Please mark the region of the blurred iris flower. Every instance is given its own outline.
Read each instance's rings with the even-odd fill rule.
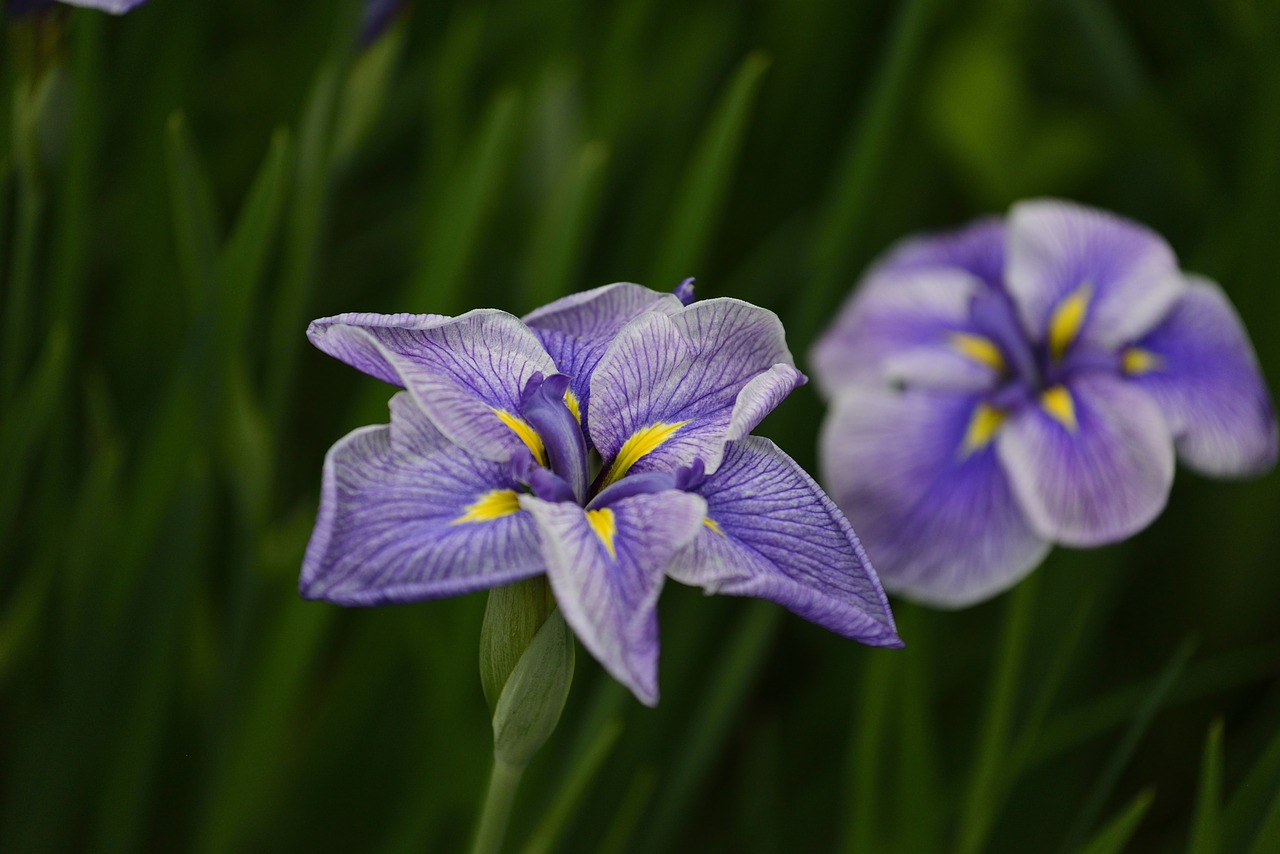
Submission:
[[[347,314],[312,322],[307,335],[318,348],[365,373],[406,389],[391,400],[391,424],[358,429],[336,444],[326,457],[319,517],[305,557],[300,586],[304,596],[346,605],[380,605],[443,597],[489,588],[545,573],[562,614],[580,640],[611,674],[648,705],[657,703],[657,601],[666,576],[713,592],[766,598],[836,632],[872,645],[901,646],[881,585],[846,519],[812,479],[771,441],[747,435],[805,377],[795,368],[775,314],[731,298],[694,302],[688,282],[671,295],[622,282],[559,300],[521,319],[495,309],[456,316]]]
[[[98,9],[113,14],[123,14],[146,2],[146,0],[56,0],[62,4]],[[7,0],[6,11],[13,16],[22,15],[55,5],[54,0]]]
[[[981,601],[1011,586],[1041,562],[1053,543],[1086,547],[1118,541],[1146,527],[1164,508],[1173,478],[1175,449],[1185,465],[1207,476],[1232,477],[1261,473],[1277,459],[1275,414],[1244,328],[1225,295],[1214,282],[1181,272],[1172,251],[1158,235],[1138,224],[1104,212],[1061,201],[1039,200],[1017,204],[1006,218],[983,220],[951,233],[906,240],[875,265],[810,355],[819,388],[832,404],[822,429],[820,455],[825,484],[856,525],[889,591],[930,604],[955,608]]]

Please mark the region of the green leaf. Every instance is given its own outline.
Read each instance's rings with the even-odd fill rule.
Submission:
[[[547,808],[543,811],[541,820],[523,849],[523,854],[550,854],[555,849],[566,826],[581,804],[588,787],[596,777],[615,746],[624,728],[621,720],[612,717],[598,732],[578,761],[574,764],[568,777],[559,787]]]
[[[963,806],[958,848],[960,852],[975,852],[981,850],[1002,806],[1010,779],[1009,759],[1012,741],[1012,724],[1022,676],[1022,668],[1034,612],[1035,588],[1040,579],[1034,575],[1023,581],[1012,593],[1000,642],[998,663],[993,674],[977,750],[973,761]]]
[[[218,251],[220,240],[212,192],[206,170],[197,153],[183,114],[175,111],[169,118],[166,129],[166,163],[168,170],[170,197],[178,256],[193,311],[201,311],[217,291],[220,274]]]
[[[647,282],[657,289],[669,289],[685,278],[696,274],[703,261],[726,200],[748,128],[753,106],[770,59],[766,54],[756,51],[747,56],[739,66],[721,98],[699,140],[694,154],[681,182],[682,192],[672,207],[666,232],[657,249],[655,265]]]
[[[1271,854],[1280,849],[1280,788],[1277,788],[1267,813],[1260,827],[1250,850],[1250,854]]]
[[[599,141],[585,143],[565,169],[549,200],[545,211],[539,218],[531,244],[526,303],[530,308],[547,303],[573,289],[577,272],[585,260],[586,248],[598,219],[606,166],[609,158],[609,147]]]
[[[572,681],[574,666],[574,638],[558,609],[546,619],[504,684],[493,715],[494,753],[496,760],[514,767],[524,767],[548,739],[558,724]]]
[[[855,694],[857,706],[857,721],[851,742],[850,808],[841,851],[858,852],[878,850],[877,818],[884,811],[881,802],[886,736],[890,708],[900,693],[897,689],[900,662],[896,658],[896,652],[871,651],[864,663],[865,667],[859,690]]]
[[[1101,829],[1077,854],[1121,854],[1137,829],[1154,799],[1154,790],[1146,789],[1138,794],[1131,803]]]
[[[1222,736],[1223,724],[1220,718],[1210,727],[1205,744],[1195,811],[1192,821],[1188,854],[1217,854],[1221,849]]]
[[[1063,848],[1067,850],[1092,829],[1155,715],[1164,705],[1170,693],[1182,674],[1195,648],[1194,642],[1189,638],[1181,643],[1132,713],[1130,724],[1112,752],[1097,781],[1091,788],[1067,836]]]

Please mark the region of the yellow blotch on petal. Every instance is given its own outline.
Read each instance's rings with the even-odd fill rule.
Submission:
[[[975,361],[990,367],[995,371],[1000,372],[1004,370],[1005,364],[1001,351],[991,340],[983,336],[967,333],[953,333],[950,337],[951,346],[965,356]]]
[[[491,408],[504,424],[510,428],[523,442],[541,465],[547,466],[547,459],[545,449],[541,438],[528,423],[504,410]]]
[[[1141,375],[1159,369],[1163,363],[1160,357],[1156,354],[1140,348],[1133,347],[1124,351],[1122,355],[1122,370],[1129,375]]]
[[[625,442],[617,455],[604,483],[606,487],[622,478],[634,464],[669,440],[681,428],[690,422],[688,420],[674,423],[658,423],[637,431]]]
[[[564,397],[565,402],[567,407],[576,420],[581,424],[581,413],[579,401],[574,394],[570,390],[566,390]]]
[[[1070,432],[1074,432],[1078,426],[1073,399],[1069,391],[1063,386],[1059,385],[1048,389],[1042,393],[1040,402],[1043,410],[1056,420]]]
[[[1063,300],[1055,309],[1049,321],[1049,347],[1051,356],[1056,360],[1060,360],[1077,337],[1086,317],[1093,292],[1092,284],[1085,282]]]
[[[614,542],[616,534],[616,520],[613,511],[609,508],[586,510],[586,518],[589,524],[608,552],[611,558],[616,560],[616,550]]]
[[[501,489],[488,492],[482,495],[473,503],[467,507],[465,513],[453,520],[450,524],[458,524],[491,521],[516,513],[520,510],[517,495],[513,490],[505,489]]]
[[[1007,417],[1005,412],[1001,410],[980,402],[975,408],[967,429],[962,448],[962,456],[966,457],[990,444]]]
[[[717,522],[709,517],[705,517],[702,523],[714,533],[721,536],[725,536]]]

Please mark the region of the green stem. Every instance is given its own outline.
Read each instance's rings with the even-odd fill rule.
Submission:
[[[500,851],[516,795],[524,770],[524,766],[513,766],[495,758],[473,848],[471,854],[496,854]]]

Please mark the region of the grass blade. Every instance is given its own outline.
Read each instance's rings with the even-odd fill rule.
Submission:
[[[759,88],[771,60],[764,53],[754,52],[743,60],[717,106],[699,141],[687,171],[680,185],[685,189],[673,207],[666,233],[659,245],[656,264],[647,282],[656,289],[671,288],[688,276],[695,275],[703,259],[727,196]]]
[[[1224,723],[1219,719],[1210,727],[1205,744],[1196,807],[1192,821],[1188,854],[1217,854],[1221,849],[1222,738]]]
[[[1130,804],[1096,834],[1077,854],[1121,854],[1140,824],[1154,799],[1154,790],[1148,789],[1139,793]]]

